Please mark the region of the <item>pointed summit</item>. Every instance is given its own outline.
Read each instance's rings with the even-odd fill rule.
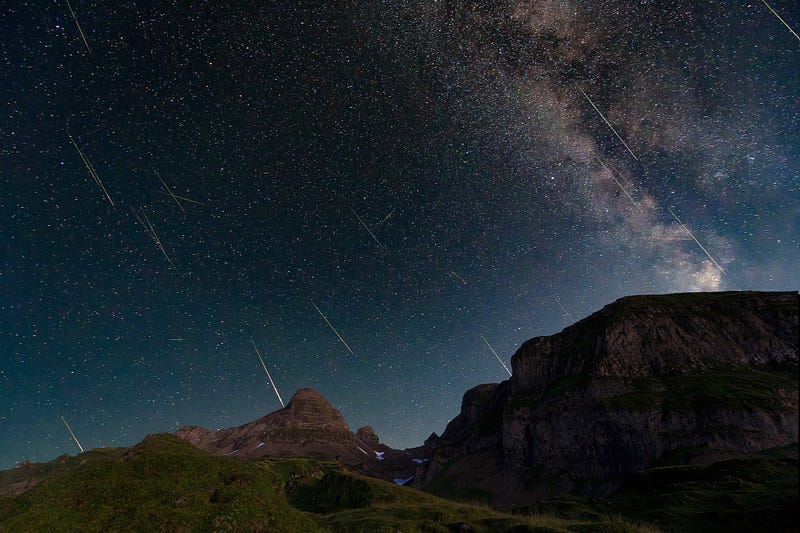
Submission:
[[[215,431],[195,426],[183,427],[177,431],[177,435],[198,447],[219,455],[227,455],[246,459],[267,456],[310,456],[330,458],[351,456],[361,458],[358,449],[360,441],[351,431],[340,411],[335,408],[315,389],[303,388],[296,392],[285,407],[241,426]]]
[[[275,413],[265,416],[262,420],[280,414],[286,418],[284,427],[314,428],[328,430],[350,431],[349,427],[340,412],[336,409],[316,390],[309,388],[301,388],[293,396],[286,407]]]

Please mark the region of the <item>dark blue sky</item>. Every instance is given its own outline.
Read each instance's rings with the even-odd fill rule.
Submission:
[[[0,468],[77,451],[59,417],[67,418],[84,447],[131,445],[149,434],[191,423],[214,428],[243,424],[279,407],[251,345],[257,343],[285,400],[306,385],[317,389],[341,410],[353,429],[370,423],[391,447],[415,446],[457,414],[465,389],[508,377],[481,338],[483,334],[506,363],[522,341],[558,330],[623,295],[702,290],[798,290],[800,281],[800,42],[762,3],[525,1],[271,2],[236,3],[128,2],[123,7],[72,0],[85,44],[65,2],[16,2],[0,16]],[[770,4],[789,25],[800,26],[797,2],[775,0]],[[351,354],[313,307],[318,306],[352,349]],[[82,158],[86,158],[114,204],[107,198]],[[182,201],[169,197],[162,180]]]

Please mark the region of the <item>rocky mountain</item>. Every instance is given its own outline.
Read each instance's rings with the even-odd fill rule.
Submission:
[[[299,389],[286,407],[242,426],[215,431],[195,426],[182,427],[176,435],[155,435],[130,448],[100,448],[72,457],[65,455],[49,463],[24,463],[0,474],[0,530],[22,530],[245,529],[254,531],[422,529],[472,531],[557,531],[532,519],[466,509],[405,488],[386,485],[352,471],[419,488],[447,498],[513,507],[515,513],[548,513],[579,522],[580,530],[636,531],[630,523],[602,523],[611,513],[677,530],[708,531],[751,530],[768,523],[774,531],[797,531],[798,351],[798,293],[745,293],[680,294],[623,298],[557,334],[526,341],[512,358],[513,376],[503,383],[479,385],[465,393],[459,415],[449,423],[441,437],[434,433],[418,448],[400,451],[384,446],[370,426],[352,432],[340,412],[313,389]],[[251,465],[247,460],[265,457],[270,460]]]
[[[217,455],[231,456],[244,460],[258,459],[264,457],[312,457],[318,459],[337,461],[347,466],[375,476],[391,480],[396,478],[404,479],[412,475],[416,466],[408,452],[393,449],[382,444],[372,428],[368,426],[359,429],[353,433],[340,412],[336,409],[318,392],[309,388],[302,388],[295,393],[286,407],[240,426],[216,431],[196,426],[186,426],[179,429],[176,435],[197,447]]]
[[[727,292],[624,297],[555,335],[525,341],[512,358],[513,376],[500,384],[480,385],[465,393],[460,414],[449,424],[441,437],[427,440],[433,458],[417,471],[414,485],[439,493],[480,492],[490,494],[493,502],[519,504],[564,493],[607,495],[627,476],[657,464],[667,457],[683,456],[685,462],[709,462],[798,442],[798,293]]]

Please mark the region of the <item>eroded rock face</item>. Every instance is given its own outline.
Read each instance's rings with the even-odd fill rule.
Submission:
[[[389,480],[402,474],[406,477],[413,474],[416,465],[406,453],[381,444],[379,438],[371,427],[364,427],[353,433],[340,412],[336,409],[319,393],[313,389],[305,388],[297,391],[286,407],[241,426],[215,431],[196,426],[186,426],[177,431],[177,436],[202,449],[218,455],[225,455],[244,460],[256,459],[264,457],[310,457],[326,460],[333,460],[368,474]]]
[[[437,450],[418,486],[457,471],[462,457],[473,453],[499,461],[492,482],[480,481],[488,491],[498,494],[492,487],[503,487],[501,503],[520,503],[536,491],[531,489],[533,472],[563,472],[553,493],[571,491],[579,484],[610,489],[616,480],[649,466],[669,452],[689,446],[750,452],[797,442],[798,293],[703,293],[623,298],[557,334],[524,342],[512,359],[513,377],[500,385],[482,385],[465,393],[462,409],[435,444]]]
[[[565,376],[583,374],[627,378],[678,373],[686,374],[725,365],[759,365],[797,361],[798,339],[797,293],[728,292],[625,297],[555,335],[535,338],[524,343],[512,358],[513,376],[510,380],[515,393],[540,394],[552,380]]]
[[[365,426],[358,429],[356,435],[360,440],[372,446],[376,446],[380,445],[379,438],[376,433],[375,435],[374,429],[370,426]]]
[[[341,413],[337,410],[318,392],[310,388],[302,388],[296,392],[285,409],[285,416],[275,418],[282,421],[286,427],[292,427],[322,429],[333,431],[342,431],[349,432],[350,430]]]

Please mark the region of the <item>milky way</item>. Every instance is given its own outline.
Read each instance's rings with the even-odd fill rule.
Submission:
[[[463,392],[478,383],[502,381],[514,349],[531,337],[553,333],[623,295],[702,290],[797,290],[800,280],[800,44],[790,29],[800,27],[800,6],[788,1],[736,5],[726,2],[517,1],[339,2],[267,2],[246,8],[215,3],[129,2],[123,7],[77,1],[17,3],[2,14],[0,176],[0,468],[78,451],[62,416],[85,448],[129,445],[150,434],[190,423],[216,429],[242,424],[280,407],[277,388],[286,396],[303,386],[318,389],[354,427],[371,424],[384,442],[394,447],[415,446],[457,414]]]

